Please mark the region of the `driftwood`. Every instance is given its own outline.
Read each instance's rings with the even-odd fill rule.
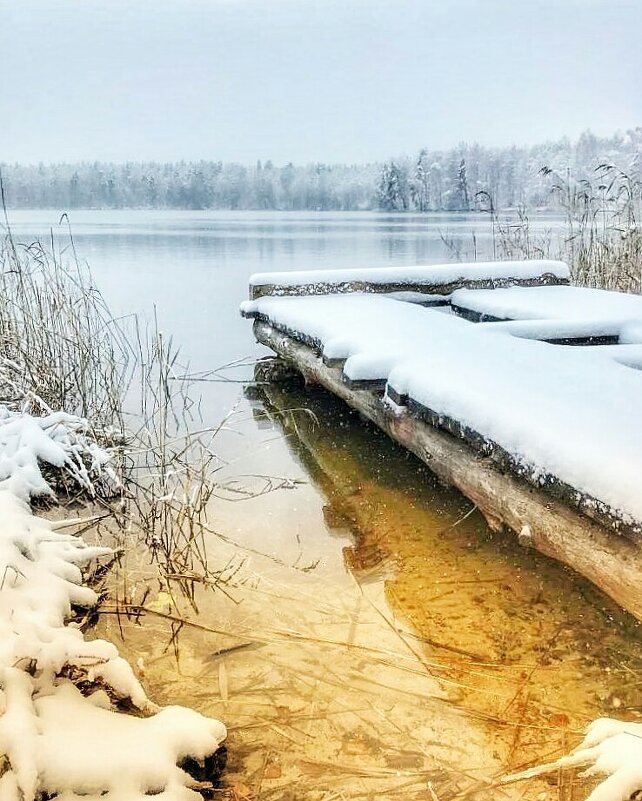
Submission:
[[[394,410],[385,404],[380,396],[372,391],[351,388],[343,381],[340,367],[327,366],[314,349],[258,319],[253,326],[256,338],[299,371],[308,382],[320,384],[370,420],[396,441],[418,456],[440,480],[456,487],[474,502],[494,529],[505,527],[516,534],[521,542],[567,565],[591,581],[642,622],[642,546],[610,530],[513,474],[504,472],[491,459],[480,456],[462,439],[425,421],[406,408]]]
[[[413,292],[431,295],[449,295],[457,289],[492,289],[516,286],[526,287],[568,284],[568,280],[557,276],[552,273],[543,273],[538,277],[525,279],[517,277],[507,278],[461,279],[445,283],[438,283],[427,281],[389,282],[349,281],[304,283],[299,285],[265,284],[250,284],[250,299],[254,300],[266,296],[300,296],[357,293],[380,293]]]

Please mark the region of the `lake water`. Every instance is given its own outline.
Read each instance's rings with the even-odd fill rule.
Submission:
[[[255,352],[250,326],[238,316],[238,303],[247,297],[248,276],[259,271],[423,264],[450,261],[455,252],[462,258],[491,258],[493,253],[490,218],[482,214],[456,214],[408,215],[371,213],[127,211],[71,211],[69,218],[78,255],[89,263],[99,286],[118,314],[150,312],[154,305],[162,328],[173,334],[196,370],[209,370]],[[53,210],[31,211],[11,211],[10,220],[17,239],[49,238],[51,230],[62,245],[68,241],[68,222],[59,224],[61,213]],[[540,216],[533,222],[533,229],[543,236],[559,227],[559,218]]]
[[[216,444],[229,462],[226,474],[260,489],[268,477],[293,479],[291,487],[242,501],[218,500],[212,507],[212,558],[238,572],[230,597],[198,591],[198,630],[182,627],[179,648],[175,625],[147,616],[142,624],[106,618],[98,630],[114,639],[134,664],[143,656],[143,678],[157,701],[188,703],[230,725],[230,766],[227,780],[232,798],[323,799],[391,797],[427,798],[428,780],[440,801],[446,801],[495,775],[567,750],[590,718],[639,708],[642,701],[640,627],[586,582],[543,557],[519,547],[511,537],[492,533],[463,496],[437,484],[425,467],[322,391],[272,387],[259,397],[244,394],[241,382],[204,385],[206,422],[214,423],[230,408],[236,411]],[[493,255],[489,218],[478,215],[413,215],[308,213],[77,211],[70,216],[75,243],[116,314],[156,312],[161,328],[174,334],[193,370],[206,371],[262,352],[237,310],[251,273],[264,270],[403,265],[446,261],[454,254],[487,258]],[[55,211],[23,211],[10,213],[16,239],[26,241],[53,233],[64,243],[67,232]],[[561,789],[539,781],[531,786],[495,791],[485,787],[473,798],[573,799],[572,782]],[[139,599],[150,584],[149,574],[129,568],[128,592]],[[557,219],[540,217],[533,224],[542,237],[560,229]],[[162,610],[167,587],[154,585],[150,603]],[[240,379],[250,376],[245,368],[225,374]]]

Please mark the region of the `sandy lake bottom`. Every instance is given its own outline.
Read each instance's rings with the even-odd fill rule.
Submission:
[[[248,439],[226,470],[256,497],[229,494],[212,502],[209,567],[223,571],[225,582],[217,589],[196,586],[196,609],[157,581],[149,582],[149,569],[131,557],[113,574],[112,587],[135,602],[151,587],[146,604],[157,611],[135,621],[103,615],[96,633],[114,640],[138,670],[151,696],[161,704],[182,703],[224,720],[229,729],[229,760],[219,797],[235,799],[322,799],[397,798],[445,801],[456,798],[578,801],[586,796],[586,784],[574,776],[558,776],[521,785],[494,787],[493,780],[503,773],[555,758],[578,742],[586,722],[601,715],[635,716],[642,703],[642,643],[639,626],[584,580],[504,535],[493,534],[464,497],[439,485],[424,466],[321,390],[269,386],[239,404],[234,434]],[[263,477],[286,475],[293,483],[271,482]],[[275,483],[283,488],[262,492]]]

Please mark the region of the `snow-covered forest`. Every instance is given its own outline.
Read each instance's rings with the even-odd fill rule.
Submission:
[[[589,176],[600,163],[612,163],[637,178],[642,174],[642,127],[601,138],[587,131],[573,142],[567,138],[534,146],[495,148],[464,144],[443,152],[423,148],[416,156],[363,165],[319,164],[275,166],[271,161],[258,162],[253,166],[215,161],[163,163],[130,162],[122,164],[97,162],[26,165],[1,164],[7,206],[15,208],[142,208],[304,210],[463,211],[476,209],[479,191],[489,194],[498,209],[524,205],[531,208],[555,205],[548,178],[539,171],[545,166],[561,174],[568,169],[577,177]]]

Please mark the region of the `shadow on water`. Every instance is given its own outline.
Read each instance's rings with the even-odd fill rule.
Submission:
[[[636,714],[642,708],[642,627],[585,579],[547,557],[519,545],[511,533],[494,533],[467,499],[453,489],[442,486],[421,462],[322,389],[270,384],[261,388],[267,413],[286,435],[291,449],[326,496],[325,518],[328,528],[351,533],[355,544],[344,549],[345,563],[361,584],[384,576],[385,597],[400,625],[409,627],[432,656],[460,655],[468,659],[433,671],[450,689],[450,699],[503,730],[513,727],[507,763],[513,766],[539,755],[593,718],[604,715]]]

